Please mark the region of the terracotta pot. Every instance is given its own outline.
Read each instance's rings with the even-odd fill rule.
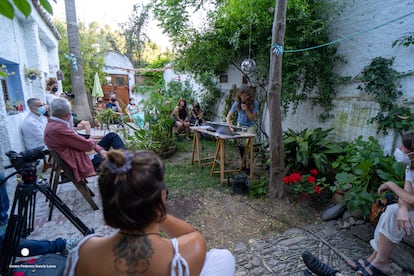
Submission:
[[[298,203],[304,205],[308,205],[310,203],[312,199],[311,200],[311,195],[307,192],[302,192],[298,194]]]
[[[158,153],[159,156],[163,159],[170,157],[176,152],[177,148],[175,144],[171,147],[171,148],[166,151]]]
[[[345,191],[339,190],[337,190],[333,193],[332,198],[332,202],[336,203],[340,202],[343,198],[345,194]]]

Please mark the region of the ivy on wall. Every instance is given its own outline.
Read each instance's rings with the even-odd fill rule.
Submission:
[[[186,72],[192,72],[198,81],[206,88],[206,92],[214,95],[207,97],[205,106],[210,107],[214,106],[217,89],[217,76],[223,74],[230,64],[242,71],[240,67],[241,62],[248,57],[254,59],[257,65],[255,72],[250,75],[245,73],[245,78],[249,80],[249,85],[257,88],[256,95],[260,107],[265,106],[267,93],[266,88],[268,80],[270,56],[269,51],[271,44],[271,30],[275,12],[272,8],[276,3],[272,0],[263,0],[215,1],[215,6],[208,14],[208,18],[203,29],[191,28],[188,11],[190,7],[195,11],[201,7],[199,2],[180,0],[175,1],[159,0],[153,0],[155,17],[160,21],[165,32],[169,34],[177,50],[177,57],[173,68]],[[336,52],[336,45],[308,51],[293,53],[286,53],[283,58],[282,101],[285,114],[291,109],[295,110],[298,105],[310,98],[314,99],[314,104],[322,107],[323,112],[319,117],[320,121],[324,121],[332,116],[331,112],[334,107],[332,101],[336,94],[334,84],[338,76],[334,72],[333,68],[335,63],[342,58]],[[329,27],[332,19],[329,15],[339,13],[338,9],[332,1],[322,0],[294,0],[288,1],[286,25],[285,49],[302,49],[329,42]]]
[[[406,131],[411,130],[414,126],[414,115],[409,107],[399,104],[398,99],[402,96],[402,92],[399,90],[400,86],[398,82],[401,74],[392,68],[394,58],[388,59],[380,57],[375,57],[369,65],[365,67],[361,74],[361,79],[364,84],[357,87],[359,89],[365,92],[369,95],[374,96],[375,101],[379,104],[379,111],[375,117],[372,118],[367,122],[372,123],[377,123],[377,133],[382,132],[385,136],[389,130],[394,130],[401,134]]]

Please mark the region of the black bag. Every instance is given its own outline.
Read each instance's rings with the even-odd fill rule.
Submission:
[[[238,175],[233,175],[228,177],[228,186],[230,186],[232,190],[233,193],[238,194],[246,195],[249,193],[250,183],[249,178],[247,175],[243,174],[236,174]]]
[[[13,275],[23,275],[28,276],[28,275],[51,276],[59,276],[63,275],[66,263],[67,257],[57,254],[45,254],[36,259],[33,259],[25,261],[21,261],[14,264]]]

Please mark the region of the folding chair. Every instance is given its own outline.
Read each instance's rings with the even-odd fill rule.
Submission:
[[[92,198],[95,194],[91,191],[87,185],[87,180],[83,179],[80,181],[76,181],[72,171],[63,159],[60,158],[56,151],[50,149],[50,153],[49,153],[53,160],[52,164],[52,170],[50,176],[49,183],[53,192],[56,193],[58,185],[62,183],[58,181],[62,171],[63,171],[69,181],[73,183],[78,190],[83,196],[92,208],[94,210],[98,210],[99,208]],[[49,221],[51,220],[53,209],[53,203],[50,203],[49,217]]]

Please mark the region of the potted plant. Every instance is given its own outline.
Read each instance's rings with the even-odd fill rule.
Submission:
[[[283,178],[283,182],[288,186],[289,190],[298,196],[299,202],[303,203],[311,200],[311,195],[316,195],[320,196],[322,192],[325,188],[329,186],[326,182],[326,177],[318,178],[318,171],[315,169],[310,169],[309,173],[303,174],[296,172],[292,173],[288,175]]]
[[[31,80],[36,80],[38,77],[40,80],[41,76],[41,72],[39,70],[31,68],[25,68],[25,76]]]
[[[98,121],[101,125],[106,124],[107,129],[109,129],[109,125],[112,124],[120,119],[120,115],[116,113],[111,109],[106,109],[98,113],[97,118]]]
[[[151,91],[146,99],[141,102],[144,110],[144,119],[146,123],[146,128],[140,128],[133,124],[124,122],[125,130],[123,134],[128,148],[137,149],[142,149],[151,150],[155,152],[163,158],[169,157],[176,152],[176,145],[172,135],[173,119],[171,115],[171,112],[174,107],[175,103],[172,101],[162,93],[158,91]]]

